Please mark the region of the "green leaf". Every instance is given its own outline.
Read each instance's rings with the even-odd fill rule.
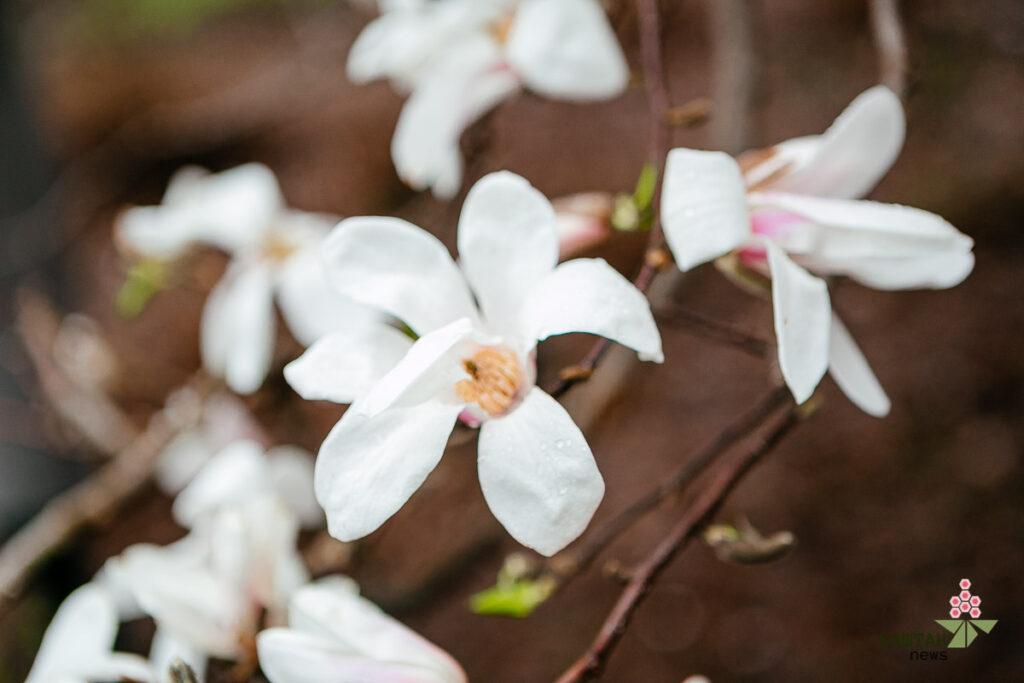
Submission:
[[[512,581],[501,581],[496,585],[470,597],[470,610],[477,614],[525,618],[551,595],[556,585],[554,580],[548,576],[537,580],[523,579]]]
[[[979,620],[971,619],[970,622],[979,629],[985,633],[990,633],[996,624],[998,620]]]
[[[136,317],[143,312],[153,296],[166,287],[170,269],[167,263],[153,260],[143,260],[131,267],[124,282],[116,295],[115,306],[117,313],[122,317],[128,319]]]

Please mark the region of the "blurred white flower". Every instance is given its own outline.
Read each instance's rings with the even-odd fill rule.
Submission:
[[[558,239],[551,202],[521,177],[505,172],[486,176],[469,191],[458,226],[459,266],[438,240],[418,227],[394,218],[352,218],[340,224],[325,243],[326,273],[340,293],[399,318],[419,337],[415,342],[392,328],[325,336],[285,369],[286,380],[305,398],[355,403],[326,438],[317,457],[315,486],[332,535],[346,541],[371,533],[400,508],[438,463],[457,418],[481,426],[478,464],[482,489],[490,508],[515,539],[550,556],[582,533],[603,495],[604,485],[586,440],[563,407],[535,385],[534,350],[539,340],[576,331],[603,336],[637,350],[643,359],[662,361],[661,341],[646,298],[602,259],[577,259],[558,265]]]
[[[150,259],[169,260],[178,257],[190,246],[201,242],[221,249],[232,255],[227,270],[208,298],[202,318],[201,348],[204,365],[212,374],[225,378],[230,388],[239,393],[253,393],[262,383],[272,363],[276,324],[273,304],[275,295],[288,327],[299,342],[308,345],[325,333],[364,320],[368,312],[332,292],[324,280],[317,257],[318,248],[336,218],[286,209],[275,175],[266,166],[251,163],[213,175],[195,167],[186,167],[173,176],[160,206],[134,207],[123,212],[117,225],[117,238],[129,249]]]
[[[231,393],[217,392],[204,399],[194,394],[187,397],[190,401],[194,400],[196,409],[200,411],[197,425],[183,429],[174,436],[159,455],[154,477],[157,484],[166,494],[177,494],[192,480],[211,458],[232,442],[242,439],[257,439],[263,431],[242,402]]]
[[[559,259],[564,260],[575,256],[602,243],[612,235],[611,216],[614,210],[615,199],[612,194],[601,192],[585,192],[558,198],[552,201],[556,214],[556,224],[559,242]]]
[[[459,139],[466,127],[505,98],[524,87],[545,97],[581,101],[611,98],[625,91],[630,70],[598,0],[409,0],[381,4],[382,15],[367,26],[353,45],[348,60],[348,75],[356,83],[389,77],[399,89],[412,93],[401,114],[392,143],[392,156],[400,178],[415,189],[431,188],[436,196],[447,198],[455,195],[461,186],[462,168]]]
[[[285,607],[294,590],[308,581],[308,574],[296,549],[300,523],[293,505],[310,521],[318,521],[322,516],[312,503],[311,463],[306,452],[277,448],[265,454],[257,443],[242,441],[229,446],[212,459],[176,500],[173,511],[176,520],[192,529],[186,537],[165,547],[137,544],[106,563],[99,579],[116,591],[131,597],[140,612],[156,620],[163,658],[168,659],[168,650],[189,653],[189,661],[199,671],[206,656],[234,659],[248,656],[264,610],[270,623],[282,623]],[[132,616],[129,601],[121,594],[122,614]]]
[[[204,517],[226,507],[244,505],[249,501],[265,497],[278,497],[286,504],[305,527],[315,528],[323,522],[323,512],[315,502],[313,486],[313,455],[307,451],[295,446],[279,446],[266,450],[257,442],[250,440],[240,440],[227,445],[211,459],[174,501],[172,511],[175,521],[187,528],[192,528]]]
[[[104,587],[87,583],[73,592],[62,603],[45,633],[26,683],[86,683],[90,681],[115,681],[126,680],[150,683],[163,679],[155,675],[148,661],[140,656],[112,651],[119,626],[115,603]]]
[[[723,153],[676,149],[668,154],[662,199],[662,216],[666,237],[680,269],[684,271],[732,251],[743,266],[770,277],[779,357],[783,375],[797,402],[808,400],[827,369],[848,397],[865,412],[879,417],[888,413],[891,403],[847,329],[832,311],[825,281],[811,274],[843,275],[877,289],[944,288],[959,284],[973,269],[972,240],[935,214],[910,207],[851,199],[868,193],[897,158],[904,139],[905,123],[900,100],[888,89],[879,85],[858,96],[823,135],[793,139],[735,160]]]
[[[257,640],[258,654],[261,668],[271,683],[306,683],[310,681],[370,681],[382,683],[465,683],[466,676],[456,661],[448,654],[385,613],[372,603],[359,596],[357,584],[341,577],[331,577],[298,589],[292,599],[289,611],[289,628],[271,628],[260,633]]]

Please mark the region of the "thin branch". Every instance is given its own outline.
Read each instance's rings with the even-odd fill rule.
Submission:
[[[731,346],[756,358],[763,359],[768,358],[772,352],[773,344],[769,341],[746,332],[726,323],[709,318],[690,310],[677,306],[671,306],[656,311],[656,318],[662,325],[671,326],[715,342]]]
[[[755,79],[755,60],[752,36],[752,21],[750,13],[750,0],[707,0],[707,14],[711,43],[712,98],[715,104],[715,115],[711,122],[711,140],[716,147],[732,154],[741,152],[748,147],[750,128],[750,115]]]
[[[675,555],[695,534],[708,518],[712,516],[728,494],[757,461],[770,451],[798,422],[797,409],[791,408],[766,435],[761,438],[747,451],[722,468],[708,486],[692,504],[669,534],[632,574],[626,587],[602,626],[597,636],[585,654],[575,662],[557,679],[557,683],[578,683],[596,678],[619,641],[636,609],[649,591],[654,581]]]
[[[667,264],[667,259],[661,258],[664,248],[664,239],[660,219],[660,206],[664,164],[668,152],[670,131],[666,115],[670,108],[667,88],[664,77],[660,41],[660,27],[657,0],[636,0],[643,62],[644,78],[648,101],[650,125],[650,162],[657,168],[657,178],[651,204],[653,214],[644,262],[633,284],[642,292],[646,293],[657,273]],[[574,372],[562,374],[546,391],[557,399],[575,384],[588,378],[612,345],[610,340],[602,338],[594,344],[581,361],[572,368]]]
[[[869,0],[870,17],[874,39],[879,57],[880,82],[885,85],[902,98],[905,92],[907,65],[907,49],[898,6],[898,0]]]
[[[635,522],[669,498],[682,492],[723,453],[734,444],[754,432],[773,414],[789,401],[789,391],[785,386],[775,388],[764,396],[750,409],[724,428],[714,439],[690,458],[683,467],[633,503],[586,538],[577,546],[561,553],[547,562],[547,574],[556,578],[561,587],[587,568],[606,547]]]

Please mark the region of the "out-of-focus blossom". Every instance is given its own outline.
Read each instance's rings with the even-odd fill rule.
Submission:
[[[103,587],[88,583],[70,594],[61,605],[46,631],[26,683],[86,683],[90,681],[109,681],[128,680],[148,683],[163,680],[155,675],[148,661],[140,656],[112,651],[118,630],[118,617],[114,601]]]
[[[552,554],[582,533],[603,495],[604,485],[584,436],[559,403],[535,385],[535,348],[539,339],[578,331],[603,336],[637,350],[643,359],[662,361],[661,341],[645,296],[601,259],[577,259],[558,265],[558,239],[551,202],[521,177],[506,172],[487,175],[469,192],[458,227],[459,266],[439,241],[416,226],[394,218],[355,218],[342,222],[325,243],[326,273],[341,293],[400,319],[419,337],[415,342],[393,329],[380,326],[375,333],[327,335],[284,370],[289,383],[305,398],[354,403],[324,441],[317,458],[315,487],[332,535],[346,541],[371,533],[400,508],[437,464],[457,419],[481,425],[478,464],[482,490],[490,508],[514,538],[544,554]]]
[[[437,197],[453,197],[461,187],[462,165],[458,141],[466,127],[494,106],[523,87],[546,97],[579,101],[606,99],[622,93],[628,82],[628,68],[614,34],[597,0],[413,0],[381,3],[382,15],[366,27],[352,47],[348,60],[348,76],[357,83],[388,77],[400,90],[412,92],[399,118],[392,144],[392,156],[400,178],[415,189],[431,188]]]
[[[287,603],[295,589],[309,580],[296,547],[300,523],[295,511],[282,496],[295,497],[310,486],[308,455],[284,451],[265,454],[259,445],[245,441],[228,447],[211,461],[179,496],[174,508],[175,518],[192,528],[188,536],[168,546],[136,545],[106,563],[101,577],[106,584],[130,596],[141,612],[155,619],[160,637],[192,655],[190,662],[199,669],[205,656],[233,659],[248,655],[265,609],[269,623],[282,623]],[[311,513],[309,492],[304,499],[292,502]],[[299,454],[308,459],[304,465],[297,461]]]
[[[331,577],[298,589],[292,599],[289,611],[289,627],[269,628],[258,635],[257,644],[261,668],[271,683],[305,683],[311,681],[371,681],[383,683],[464,683],[466,677],[460,666],[451,656],[382,611],[374,604],[359,596],[357,586],[350,579]]]
[[[770,277],[780,365],[784,377],[798,403],[808,400],[827,369],[848,397],[865,412],[879,417],[888,413],[891,404],[859,348],[831,308],[825,281],[811,274],[843,275],[877,289],[944,288],[959,284],[973,269],[972,240],[935,214],[910,207],[851,199],[869,192],[898,156],[904,139],[905,121],[900,101],[891,91],[879,85],[858,96],[823,135],[793,139],[736,160],[722,153],[680,149],[671,151],[667,161],[662,199],[662,218],[668,243],[680,268],[684,271],[731,252],[742,267]]]
[[[224,378],[237,393],[251,393],[260,387],[272,363],[276,324],[273,304],[275,297],[292,334],[304,345],[341,326],[356,324],[368,315],[364,309],[335,295],[325,282],[317,260],[318,247],[336,218],[287,209],[276,179],[268,167],[253,162],[215,175],[189,166],[173,176],[160,206],[130,208],[121,214],[117,227],[117,237],[128,249],[149,259],[168,260],[177,258],[191,246],[200,243],[220,248],[232,256],[224,276],[207,298],[201,325],[201,349],[204,366],[213,374]]]
[[[323,521],[322,511],[315,502],[313,486],[313,457],[311,453],[295,446],[279,446],[266,450],[257,442],[250,440],[239,440],[228,445],[213,457],[175,500],[172,510],[175,521],[188,528],[194,527],[204,517],[226,507],[244,505],[249,501],[267,497],[280,497],[305,527],[318,527]]]
[[[190,392],[189,396],[175,397],[197,404],[188,408],[201,411],[196,425],[182,430],[175,435],[160,454],[154,476],[156,483],[166,494],[177,494],[192,480],[211,458],[232,442],[242,439],[257,439],[262,433],[262,429],[239,399],[232,394],[219,392],[203,399],[187,388],[178,392]]]

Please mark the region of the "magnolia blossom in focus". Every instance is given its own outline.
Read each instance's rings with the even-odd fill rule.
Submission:
[[[115,602],[103,587],[93,584],[87,584],[72,592],[62,603],[45,633],[26,683],[86,683],[90,681],[132,680],[146,683],[162,681],[163,677],[155,674],[148,661],[137,655],[112,651],[119,626]]]
[[[350,579],[331,577],[298,589],[292,599],[289,610],[289,627],[268,628],[259,634],[257,644],[261,668],[271,683],[305,683],[311,681],[363,681],[403,683],[465,683],[466,677],[458,663],[442,650],[386,614],[371,602],[359,596],[356,584]]]
[[[628,66],[598,0],[411,0],[381,3],[382,15],[364,29],[350,51],[347,67],[350,79],[359,83],[387,77],[402,91],[412,91],[396,126],[391,152],[399,177],[416,189],[431,188],[437,197],[453,197],[461,187],[462,167],[459,138],[468,125],[522,87],[549,98],[583,101],[607,99],[624,92],[628,79]]]
[[[779,358],[782,373],[797,402],[808,400],[827,369],[848,397],[865,412],[877,416],[887,415],[891,403],[844,325],[832,311],[825,281],[814,275],[843,275],[877,289],[946,288],[960,283],[973,269],[972,240],[936,214],[904,206],[853,199],[868,193],[894,162],[903,144],[905,124],[901,103],[891,91],[880,85],[858,96],[823,135],[794,139],[740,158],[739,163],[724,153],[673,149],[667,159],[661,209],[666,238],[680,268],[684,271],[731,252],[742,267],[770,276]]]
[[[203,363],[209,372],[225,379],[231,389],[241,394],[254,392],[263,382],[273,360],[276,321],[273,304],[275,296],[291,333],[306,346],[327,332],[347,324],[357,324],[368,313],[334,294],[325,282],[316,255],[321,242],[336,218],[291,210],[286,207],[276,179],[269,168],[253,162],[215,175],[194,167],[182,169],[172,178],[161,205],[128,209],[119,218],[116,237],[130,250],[149,259],[172,260],[182,255],[188,247],[200,243],[223,249],[232,256],[224,276],[209,295],[202,317],[201,344]]]
[[[386,325],[327,335],[284,370],[287,380],[304,398],[354,403],[324,441],[317,458],[315,487],[332,535],[347,541],[373,532],[403,505],[437,464],[457,419],[480,426],[478,468],[483,493],[492,511],[514,538],[550,556],[582,533],[603,495],[604,485],[584,436],[561,405],[535,385],[535,346],[540,339],[577,331],[603,336],[637,350],[643,359],[662,361],[661,341],[646,298],[601,259],[576,259],[558,265],[558,238],[551,203],[523,178],[506,172],[486,176],[471,189],[462,211],[458,229],[459,266],[438,240],[416,226],[394,218],[367,217],[344,220],[325,242],[326,273],[339,292],[400,319],[419,337],[415,341]]]

